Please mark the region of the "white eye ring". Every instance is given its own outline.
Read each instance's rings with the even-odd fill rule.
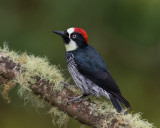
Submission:
[[[75,38],[76,38],[76,37],[75,33],[72,37]]]

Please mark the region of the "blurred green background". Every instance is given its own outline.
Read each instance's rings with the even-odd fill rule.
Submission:
[[[8,42],[10,48],[22,52],[26,51],[37,56],[47,56],[49,60],[52,64],[60,65],[68,79],[70,77],[67,70],[64,54],[65,54],[65,49],[61,38],[50,31],[55,30],[64,30],[70,27],[81,27],[87,31],[89,39],[89,43],[96,48],[103,57],[111,73],[118,84],[123,94],[131,104],[134,112],[143,112],[143,118],[147,119],[158,127],[160,127],[160,0],[141,0],[137,1],[133,0],[98,0],[100,1],[92,0],[53,0],[0,0],[0,46],[2,46],[4,41]],[[50,115],[46,114],[48,109],[36,109],[30,104],[24,105],[24,101],[17,96],[15,88],[10,96],[12,97],[12,102],[8,105],[1,96],[0,99],[0,128],[32,128],[36,127],[41,128],[57,128],[52,123]],[[69,128],[82,127],[87,127],[74,120],[70,120],[68,126]]]

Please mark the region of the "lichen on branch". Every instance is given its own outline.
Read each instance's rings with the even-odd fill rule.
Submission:
[[[134,114],[130,114],[124,115],[124,113],[117,113],[111,104],[107,100],[103,101],[99,101],[98,99],[91,97],[91,99],[83,100],[79,102],[74,102],[69,105],[66,104],[70,97],[76,97],[79,93],[79,89],[75,88],[76,89],[64,87],[60,82],[62,81],[66,81],[61,72],[55,65],[51,65],[46,58],[35,57],[34,55],[29,55],[26,53],[17,53],[8,49],[9,48],[4,44],[4,48],[0,48],[0,81],[1,93],[4,98],[10,103],[10,99],[8,93],[17,83],[19,87],[18,92],[19,96],[23,97],[26,102],[30,101],[36,105],[36,107],[43,107],[46,105],[52,106],[50,113],[53,115],[59,116],[59,120],[53,120],[54,123],[58,123],[61,128],[62,122],[66,123],[69,117],[75,118],[80,122],[88,125],[95,128],[153,128],[154,126],[146,120],[142,120],[141,114],[138,113]]]

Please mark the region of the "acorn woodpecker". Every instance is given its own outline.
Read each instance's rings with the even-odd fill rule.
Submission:
[[[121,103],[123,103],[127,108],[131,108],[130,104],[129,103],[122,95],[119,88],[108,70],[103,59],[100,55],[93,47],[88,44],[88,40],[86,32],[83,29],[79,28],[74,27],[70,28],[65,31],[52,31],[55,33],[62,36],[66,50],[66,57],[68,68],[69,71],[73,79],[76,84],[81,90],[83,93],[83,95],[81,95],[70,100],[68,101],[70,102],[75,101],[80,99],[84,96],[90,95],[91,94],[97,97],[99,96],[103,96],[109,99],[112,103],[118,112],[120,112],[125,109],[124,108]]]

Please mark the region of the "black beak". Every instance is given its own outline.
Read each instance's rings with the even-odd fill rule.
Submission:
[[[52,32],[62,36],[63,37],[65,37],[66,36],[64,31],[52,31]]]
[[[67,33],[64,31],[52,31],[52,32],[62,36],[62,37],[64,41],[64,42],[68,44],[70,40]]]

